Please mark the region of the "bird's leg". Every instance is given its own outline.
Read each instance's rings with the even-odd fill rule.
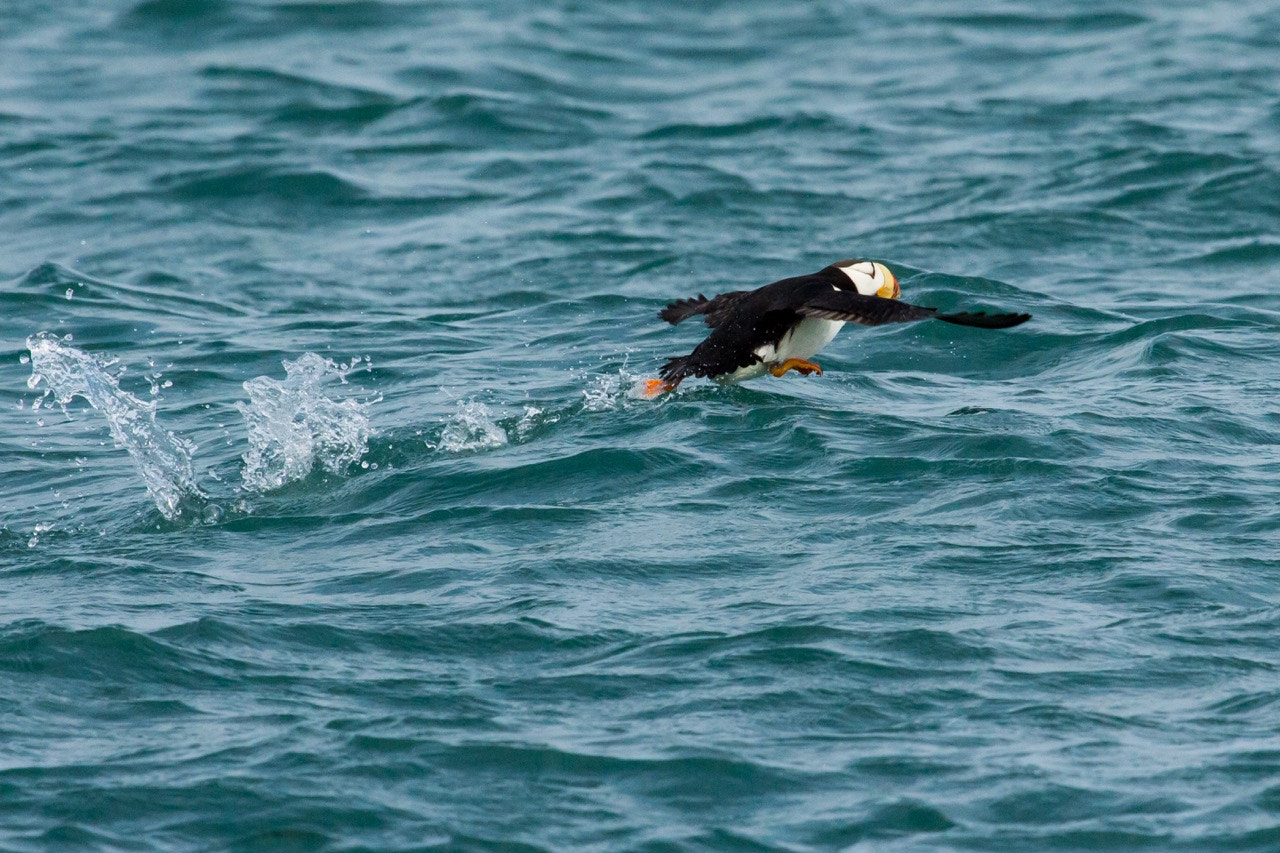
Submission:
[[[795,358],[789,358],[783,362],[769,368],[771,374],[775,377],[780,377],[791,370],[795,370],[803,375],[815,374],[822,375],[822,368],[817,364],[803,359]]]

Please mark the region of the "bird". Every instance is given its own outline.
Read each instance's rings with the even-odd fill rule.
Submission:
[[[711,332],[690,354],[669,359],[659,372],[659,378],[646,380],[640,390],[644,397],[655,397],[675,390],[686,377],[706,377],[723,384],[734,384],[769,373],[778,378],[793,370],[803,375],[822,374],[821,366],[809,360],[831,342],[846,322],[869,326],[933,319],[959,325],[998,330],[1020,325],[1032,317],[1026,313],[988,314],[984,312],[940,313],[937,309],[899,301],[901,290],[897,278],[887,266],[877,261],[851,259],[838,261],[814,273],[779,280],[756,289],[725,292],[709,299],[703,295],[673,301],[658,312],[659,318],[673,325],[695,316],[702,316]]]

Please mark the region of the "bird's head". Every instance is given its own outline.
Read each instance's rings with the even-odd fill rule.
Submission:
[[[896,277],[886,266],[877,262],[862,260],[842,260],[832,265],[847,277],[856,291],[861,295],[870,296],[874,295],[886,298],[897,298],[900,294],[900,288]]]

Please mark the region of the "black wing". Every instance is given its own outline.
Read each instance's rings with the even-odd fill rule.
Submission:
[[[989,314],[982,312],[969,312],[953,314],[940,314],[936,309],[875,296],[864,296],[855,292],[833,290],[813,295],[795,311],[803,316],[857,323],[866,326],[872,326],[929,319],[935,319],[959,325],[995,329],[1012,327],[1027,321],[1031,315],[1023,313]]]
[[[936,314],[935,319],[954,324],[979,328],[996,329],[1010,328],[1021,324],[1029,320],[1033,316],[1028,313],[1014,313],[988,314],[984,312],[966,312],[954,314]]]
[[[663,320],[674,325],[694,315],[705,315],[705,321],[708,326],[714,328],[720,324],[726,314],[747,291],[735,291],[721,294],[710,300],[701,293],[695,298],[677,300],[669,304],[657,314]]]

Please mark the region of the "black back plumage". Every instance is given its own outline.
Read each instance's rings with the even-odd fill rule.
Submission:
[[[765,345],[777,346],[786,333],[807,317],[857,323],[868,326],[928,319],[936,319],[959,325],[993,329],[1008,328],[1026,321],[1031,315],[1018,313],[988,315],[982,312],[941,314],[935,309],[877,296],[863,296],[853,289],[851,280],[834,264],[816,273],[781,280],[752,291],[732,291],[708,300],[704,295],[672,302],[659,312],[659,317],[673,325],[700,314],[712,331],[690,354],[669,359],[660,372],[661,379],[674,385],[690,376],[715,378],[762,361],[755,349]]]
[[[712,332],[689,355],[672,358],[663,366],[660,375],[663,380],[676,383],[688,377],[717,377],[760,362],[755,349],[767,343],[775,344],[803,318],[795,309],[808,297],[825,290],[833,292],[832,285],[822,273],[781,280],[753,291],[736,291],[722,294],[710,300],[701,295],[695,300],[682,300],[668,305],[658,316],[674,324],[691,316],[703,315]]]

